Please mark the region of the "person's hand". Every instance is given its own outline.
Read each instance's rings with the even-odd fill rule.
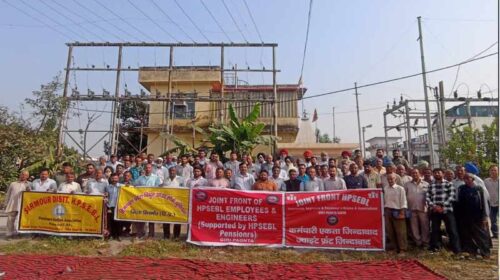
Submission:
[[[405,219],[405,210],[403,209],[399,211],[398,219]]]

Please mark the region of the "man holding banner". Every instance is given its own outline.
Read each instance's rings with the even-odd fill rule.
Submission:
[[[145,166],[145,174],[140,176],[135,182],[135,186],[140,187],[157,187],[160,185],[160,181],[159,177],[155,174],[153,174],[153,167],[151,163],[147,163]],[[137,235],[141,239],[145,234],[145,223],[136,223]],[[148,237],[154,238],[155,232],[154,228],[155,224],[150,222],[148,226],[149,228]]]
[[[177,170],[175,166],[171,166],[169,169],[169,175],[164,181],[163,186],[166,187],[174,187],[178,188],[185,187],[185,181],[183,177],[177,175]],[[170,237],[170,223],[164,223],[163,226],[163,238],[165,239],[169,239]],[[173,235],[174,239],[179,238],[181,229],[181,225],[179,224],[174,224],[173,229]],[[207,165],[209,164],[211,163],[207,163]]]
[[[118,183],[119,179],[119,175],[117,173],[113,173],[110,178],[110,182],[105,188],[105,194],[107,198],[107,216],[108,230],[112,238],[119,241],[120,239],[119,237],[120,235],[122,224],[114,219],[114,211],[116,206],[119,189]]]

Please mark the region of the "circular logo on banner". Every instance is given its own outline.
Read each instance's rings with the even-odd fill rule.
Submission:
[[[203,191],[198,191],[195,196],[196,200],[201,202],[206,200],[208,197],[207,193]]]
[[[279,201],[279,197],[275,195],[268,195],[266,198],[267,203],[272,204],[277,204]]]
[[[338,217],[334,215],[331,215],[327,217],[327,222],[329,225],[333,225],[332,226],[337,224],[338,222]]]
[[[52,210],[52,212],[53,216],[57,218],[61,218],[66,215],[66,208],[61,204],[56,204]]]

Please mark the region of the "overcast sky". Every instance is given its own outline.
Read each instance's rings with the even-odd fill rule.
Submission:
[[[427,71],[469,59],[498,41],[498,4],[496,0],[400,1],[340,1],[314,0],[313,5],[309,41],[305,63],[303,80],[309,96],[352,87],[355,81],[360,85],[421,72],[418,36],[417,16],[422,16],[425,55]],[[101,1],[88,0],[79,2],[58,0],[23,1],[5,0],[0,2],[0,86],[1,104],[17,110],[25,98],[30,96],[32,91],[64,69],[67,56],[66,41],[146,41],[219,42],[223,41],[244,42],[244,37],[251,42],[261,42],[243,0],[204,0],[205,4],[218,21],[227,36],[221,30],[199,0],[176,1],[195,23],[195,27],[173,0],[133,1],[134,6],[125,0]],[[264,42],[278,42],[277,55],[278,83],[298,83],[305,38],[309,0],[246,0]],[[421,77],[360,89],[361,125],[373,124],[373,128],[367,130],[366,137],[383,136],[383,111],[387,103],[403,94],[405,98],[420,99],[424,98]],[[447,95],[451,93],[453,84],[462,96],[474,95],[480,87],[483,92],[492,90],[494,96],[498,96],[498,55],[463,65],[458,72],[456,67],[428,75],[428,85],[434,86],[443,79]],[[332,133],[332,106],[336,111],[336,134],[345,142],[357,142],[358,136],[353,91],[304,100],[305,107],[311,114],[316,108],[319,114],[318,127],[322,132]],[[269,50],[256,49],[244,51],[226,51],[227,68],[237,63],[240,67],[271,68],[271,54]],[[124,66],[168,65],[168,52],[160,49],[129,49],[124,54]],[[113,92],[114,83],[112,74],[80,73],[71,77],[71,87],[77,86],[83,94],[89,88],[99,93],[103,87]],[[91,66],[116,65],[116,52],[97,48],[74,51],[75,66]],[[218,65],[219,59],[217,50],[189,50],[175,52],[175,65]],[[131,91],[138,92],[137,76],[132,72],[123,74],[122,88],[126,82]],[[255,83],[271,83],[271,76],[241,74],[240,78]],[[111,105],[102,103],[81,105],[81,109],[110,111]],[[99,129],[109,127],[109,114],[104,113],[92,128]],[[77,129],[85,124],[85,120],[74,120],[70,123]],[[498,52],[497,43],[483,54]],[[225,2],[238,26],[234,24],[224,6]]]

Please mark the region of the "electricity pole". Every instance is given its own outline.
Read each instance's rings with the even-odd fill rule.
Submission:
[[[424,53],[423,44],[423,39],[421,25],[421,16],[417,17],[418,23],[419,36],[418,39],[420,44],[421,62],[423,82],[424,93],[425,97],[425,104],[426,116],[427,128],[428,138],[429,150],[430,164],[431,168],[435,168],[434,159],[434,145],[432,127],[432,123],[430,114],[430,110],[428,94],[427,87],[426,73]]]
[[[362,152],[362,157],[364,157],[362,146],[362,137],[360,119],[359,106],[359,102],[358,98],[359,94],[357,90],[357,84],[356,82],[354,83],[355,87],[356,105],[357,115],[358,129],[359,147],[359,148]]]

